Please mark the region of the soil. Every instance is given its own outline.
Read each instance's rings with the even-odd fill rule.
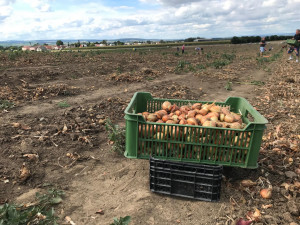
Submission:
[[[279,43],[274,43],[272,52],[266,53],[271,56],[278,54],[274,61],[264,62],[257,56],[258,45],[233,45],[205,46],[203,55],[197,55],[192,47],[187,47],[187,55],[176,54],[176,48],[126,50],[81,52],[27,53],[11,60],[6,53],[0,53],[0,100],[7,100],[14,103],[14,107],[0,110],[0,203],[17,201],[25,196],[35,190],[47,190],[50,186],[62,190],[66,193],[63,202],[55,208],[61,224],[68,224],[63,220],[68,215],[77,225],[86,224],[110,224],[114,217],[132,216],[132,224],[235,224],[240,217],[246,219],[257,207],[263,216],[253,224],[286,224],[300,222],[299,205],[300,192],[299,181],[300,160],[299,145],[299,120],[300,92],[299,65],[294,62],[287,62]],[[213,203],[173,197],[152,193],[149,189],[149,160],[129,159],[111,150],[104,123],[105,118],[109,118],[115,123],[125,127],[124,111],[135,92],[150,92],[155,98],[194,99],[205,101],[225,101],[229,96],[245,97],[269,122],[263,140],[258,161],[258,169],[225,168],[222,184],[221,201]],[[259,194],[260,189],[272,186],[272,199],[262,199]],[[235,56],[229,64],[218,69],[215,62],[225,60],[224,54]],[[252,187],[244,187],[239,184],[244,179],[255,181],[256,185]],[[20,177],[20,169],[24,166],[31,172],[24,177]],[[34,154],[38,156],[31,159],[25,154]],[[99,210],[103,210],[103,215],[95,214]],[[225,89],[230,84],[232,91]]]

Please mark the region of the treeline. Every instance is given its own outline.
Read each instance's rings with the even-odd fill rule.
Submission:
[[[231,43],[233,44],[250,43],[260,42],[261,41],[261,37],[259,36],[245,36],[239,37],[235,36],[231,39]],[[281,36],[276,35],[272,35],[270,36],[265,36],[266,41],[286,40],[291,38],[294,36],[289,36],[279,35]]]
[[[22,48],[23,47],[17,46],[5,46],[7,47],[3,46],[0,45],[0,51],[11,50],[11,51],[16,50],[21,50]]]

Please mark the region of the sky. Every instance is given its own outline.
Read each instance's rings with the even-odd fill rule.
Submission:
[[[156,39],[184,39],[190,37],[203,37],[207,38],[218,37],[226,37],[251,35],[294,33],[296,29],[300,27],[300,0],[198,0],[132,0],[124,1],[118,0],[114,1],[109,0],[0,0],[0,41],[11,40],[47,40],[70,39],[95,39],[99,40],[108,39],[133,38]]]

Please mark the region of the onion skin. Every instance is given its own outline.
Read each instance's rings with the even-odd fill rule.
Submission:
[[[160,123],[164,123],[164,121],[162,120],[158,120],[155,122]]]
[[[231,113],[232,116],[233,114],[234,120],[235,122],[236,120],[236,122],[240,120],[241,120],[241,115],[235,113]]]
[[[225,114],[223,113],[221,113],[220,116],[220,121],[223,122],[225,118]]]
[[[187,118],[194,118],[196,114],[197,113],[193,110],[189,111],[188,110]]]
[[[181,120],[185,120],[186,119],[186,115],[184,114],[182,114],[178,116],[178,119]]]
[[[183,113],[179,110],[176,110],[175,113],[178,117],[179,116]]]
[[[210,118],[214,116],[219,117],[219,113],[215,112],[211,112],[206,115],[209,119]]]
[[[170,119],[170,116],[168,115],[166,115],[162,117],[163,122],[165,122]]]
[[[252,187],[256,185],[257,185],[257,183],[252,181],[253,180],[246,179],[248,180],[243,180],[239,183],[244,187]]]
[[[217,105],[214,105],[210,107],[210,111],[213,112],[217,112],[217,113],[221,112],[221,107]]]
[[[177,124],[177,122],[173,120],[168,120],[167,119],[166,124]]]
[[[214,121],[205,121],[202,125],[202,126],[207,127],[216,127],[216,122]]]
[[[187,124],[187,121],[185,119],[181,119],[183,120],[180,120],[179,124],[183,124],[181,125]]]
[[[198,114],[194,117],[200,121],[203,116],[200,114]]]
[[[262,189],[260,192],[261,197],[265,199],[270,199],[272,196],[272,189],[268,188],[266,189]]]
[[[211,119],[211,121],[218,122],[219,121],[217,116],[213,116],[209,119]]]
[[[162,109],[166,110],[167,112],[171,111],[172,107],[172,105],[169,101],[165,101],[162,105]]]
[[[227,115],[231,113],[230,112],[228,108],[224,107],[221,109],[221,110],[223,114]]]
[[[224,119],[225,122],[230,123],[234,122],[234,119],[232,115],[231,114],[227,114]]]
[[[195,118],[188,118],[187,120],[187,124],[192,125],[198,125],[198,124]]]
[[[158,119],[156,114],[149,114],[147,118],[147,121],[154,122],[156,122]]]
[[[252,220],[246,221],[241,218],[237,221],[236,225],[248,225],[252,224],[253,221]]]
[[[232,123],[229,125],[231,129],[241,129],[241,125],[237,122],[233,122],[235,123]]]
[[[203,107],[200,111],[199,109],[199,114],[203,115],[204,117],[208,112],[208,110],[204,108]]]
[[[197,109],[201,109],[202,104],[200,103],[196,103],[192,105],[192,109],[194,110]]]
[[[173,112],[174,112],[180,109],[179,108],[176,104],[173,104],[170,111]]]

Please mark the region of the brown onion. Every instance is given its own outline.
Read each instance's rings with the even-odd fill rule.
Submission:
[[[173,104],[171,110],[171,112],[174,112],[180,109],[179,108],[176,104]]]
[[[225,114],[223,113],[221,113],[220,116],[220,121],[223,122],[225,118]]]
[[[187,120],[187,124],[192,125],[198,125],[198,124],[195,118],[188,118]]]
[[[165,101],[162,105],[162,109],[167,110],[165,111],[170,111],[172,107],[172,105],[169,101]]]
[[[158,117],[157,119],[157,115],[153,114],[149,114],[147,118],[147,121],[153,122],[157,121]]]
[[[203,116],[200,114],[198,114],[194,117],[200,121]]]
[[[219,121],[217,116],[213,116],[209,119],[212,121],[216,121],[215,122]]]
[[[164,123],[164,121],[162,120],[158,120],[155,122],[160,123]]]
[[[187,118],[194,118],[196,114],[197,113],[193,110],[189,111],[188,110]]]
[[[181,111],[177,110],[176,112],[175,110],[175,113],[177,116],[181,115]]]
[[[155,139],[156,139],[160,140],[165,139],[165,134],[161,132],[157,132],[153,137]]]
[[[214,121],[207,121],[209,120],[205,121],[202,125],[202,126],[209,127],[216,127],[216,122]]]
[[[217,112],[217,113],[221,112],[221,107],[217,105],[214,105],[210,107],[210,111],[213,112]]]
[[[262,198],[266,199],[270,199],[272,195],[272,189],[268,188],[266,189],[262,189],[260,192],[260,196],[261,194]]]
[[[168,115],[166,115],[162,117],[162,120],[165,122],[170,119],[170,116]]]
[[[231,129],[241,129],[241,124],[237,123],[239,122],[236,122],[232,123],[229,125]]]
[[[202,103],[196,103],[192,105],[192,109],[194,110],[195,109],[201,109],[201,107]]]
[[[186,124],[187,124],[187,121],[185,119],[181,119],[183,120],[180,120],[179,124],[183,124],[181,125]]]
[[[230,114],[230,112],[228,108],[226,107],[222,107],[224,108],[221,108],[222,113],[226,115]]]
[[[203,107],[200,111],[199,109],[199,114],[203,115],[203,116],[207,114],[208,112],[208,110],[204,108]]]
[[[177,124],[177,121],[172,120],[168,120],[167,119],[166,124]]]
[[[230,123],[234,122],[234,119],[232,115],[231,114],[227,114],[224,119],[225,122]]]
[[[234,117],[234,121],[237,121],[241,120],[241,115],[239,115],[241,114],[231,113],[233,116]]]

